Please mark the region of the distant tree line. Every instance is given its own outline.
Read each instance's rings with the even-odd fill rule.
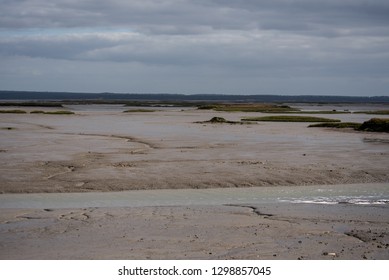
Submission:
[[[158,93],[128,93],[124,94],[116,93],[88,93],[66,92],[54,92],[22,91],[0,91],[0,100],[22,100],[57,101],[59,100],[64,101],[91,100],[104,102],[105,101],[141,101],[182,102],[246,102],[276,102],[283,103],[287,102],[294,103],[389,103],[389,96],[375,96],[371,97],[365,96],[354,96],[298,95],[238,95],[216,94],[194,94],[190,95],[180,94]]]

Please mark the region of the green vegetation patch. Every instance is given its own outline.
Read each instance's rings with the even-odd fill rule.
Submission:
[[[389,132],[389,119],[386,119],[374,118],[367,121],[365,122],[357,129],[362,131],[381,132]]]
[[[68,115],[75,114],[73,113],[75,112],[62,110],[58,111],[47,111],[37,110],[33,110],[35,111],[31,111],[30,114],[45,114],[62,115]]]
[[[155,112],[155,110],[145,109],[132,109],[124,111],[124,113],[144,113]]]
[[[242,121],[261,121],[280,122],[340,122],[340,120],[336,119],[321,118],[317,117],[305,116],[287,116],[284,115],[280,116],[269,116],[261,117],[243,118]]]
[[[144,107],[196,107],[203,104],[204,103],[199,104],[199,103],[192,102],[178,101],[149,101],[145,100],[147,101],[128,101],[120,102],[125,104],[125,106]]]
[[[389,119],[386,119],[374,118],[361,124],[362,123],[343,122],[345,123],[322,123],[309,125],[308,127],[321,127],[340,128],[351,128],[359,131],[380,132],[389,132]]]
[[[27,111],[20,110],[14,109],[16,110],[0,110],[0,113],[7,114],[5,113],[14,114],[25,114],[26,112]]]
[[[324,122],[326,123],[321,123],[309,125],[308,127],[319,127],[336,128],[347,128],[358,129],[361,125],[361,123],[345,122],[338,122],[332,123]]]
[[[48,114],[61,115],[70,115],[75,113],[71,111],[60,110],[62,111],[52,111],[44,112],[44,114]]]
[[[279,105],[259,103],[252,103],[248,104],[209,104],[198,106],[198,109],[203,109],[219,111],[232,112],[251,112],[272,113],[284,113],[288,112],[292,113],[294,112],[298,112],[299,110],[286,105]]]
[[[244,124],[248,122],[244,122],[238,121],[240,122],[233,121],[229,121],[222,117],[214,117],[207,121],[196,122],[196,123],[200,123],[204,124],[208,123],[215,124]]]
[[[330,111],[300,111],[297,113],[302,114],[349,114],[352,112],[348,111],[341,111],[334,110]],[[285,112],[288,113],[295,113],[293,112]]]
[[[0,102],[0,106],[12,106],[29,107],[63,107],[61,103],[54,101],[41,102],[31,101],[28,101],[24,102]]]
[[[384,115],[389,115],[389,110],[379,110],[375,111],[358,111],[353,113],[360,114],[369,114]]]

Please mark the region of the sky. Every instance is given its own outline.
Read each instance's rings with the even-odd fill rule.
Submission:
[[[389,96],[389,0],[196,0],[18,0],[0,0],[0,90],[62,91],[81,92],[212,94],[251,94]]]

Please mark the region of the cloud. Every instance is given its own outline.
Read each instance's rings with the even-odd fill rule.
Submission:
[[[69,64],[76,65],[75,69],[96,72],[96,76],[104,76],[102,72],[120,69],[138,77],[139,83],[148,83],[147,74],[166,79],[165,87],[176,89],[177,79],[186,80],[190,85],[190,77],[211,88],[222,88],[223,79],[236,82],[234,88],[244,87],[254,89],[266,84],[266,88],[279,88],[285,82],[285,88],[297,86],[295,81],[310,81],[315,85],[324,85],[319,79],[342,78],[349,80],[371,77],[378,83],[387,85],[384,78],[389,76],[389,28],[389,2],[385,0],[368,1],[362,0],[327,1],[297,0],[248,0],[244,1],[222,0],[134,0],[130,1],[122,0],[105,1],[101,0],[55,0],[51,1],[37,0],[1,0],[0,5],[0,60],[6,61],[11,69],[13,60],[17,69],[31,69],[21,65],[24,58],[28,65],[33,61],[39,61],[42,67],[33,71],[43,77],[49,73],[43,70],[43,66],[54,67],[49,61],[54,61],[65,69],[69,69]],[[114,80],[125,87],[128,82],[125,78],[121,81],[107,73],[106,84]],[[134,69],[142,69],[143,79]],[[100,65],[103,69],[98,70],[90,65]],[[123,76],[114,71],[117,77]]]
[[[344,63],[356,66],[364,61],[379,61],[383,58],[388,59],[387,38],[373,37],[366,38],[349,36],[333,38],[319,37],[310,37],[299,34],[287,33],[275,33],[268,30],[262,31],[241,31],[221,30],[210,33],[180,35],[172,34],[155,35],[132,32],[97,32],[69,30],[63,33],[59,32],[55,35],[36,34],[23,36],[0,37],[0,53],[4,56],[21,56],[78,61],[109,61],[121,63],[139,63],[149,65],[176,65],[190,67],[196,65],[215,66],[247,71],[255,69],[272,73],[278,68],[282,70],[277,73],[293,70],[295,75],[305,69],[312,75],[313,73],[322,74],[326,67],[335,68]]]
[[[329,28],[336,27],[341,27],[346,28],[366,26],[386,26],[389,22],[388,16],[389,12],[389,3],[384,0],[371,1],[359,0],[342,0],[344,1],[332,0],[321,1],[313,0],[276,0],[272,1],[262,0],[235,1],[231,0],[213,0],[217,4],[230,7],[233,9],[244,10],[257,17],[257,21],[259,25],[272,27],[277,30],[279,26],[288,30],[294,29],[299,30],[314,29],[325,26]],[[284,24],[289,22],[290,25]]]
[[[165,65],[219,65],[225,67],[259,67],[264,66],[268,68],[284,62],[290,62],[295,57],[302,59],[306,51],[310,49],[314,43],[301,36],[288,36],[278,37],[268,32],[252,33],[254,32],[221,31],[211,33],[188,35],[153,35],[134,32],[96,32],[66,33],[58,35],[35,35],[0,38],[0,54],[8,55],[70,60],[98,61],[135,62],[146,64]]]
[[[334,0],[319,1],[305,0],[248,0],[244,1],[224,0],[205,0],[201,1],[177,0],[166,0],[162,1],[150,0],[115,0],[111,1],[97,0],[86,0],[82,1],[68,0],[59,0],[47,1],[43,0],[15,1],[3,0],[1,4],[0,17],[0,26],[4,28],[20,28],[101,27],[131,27],[143,32],[168,33],[195,31],[226,29],[231,30],[265,29],[295,31],[313,31],[354,28],[387,26],[389,22],[389,3],[384,0],[367,1],[363,0],[346,0],[342,1]]]

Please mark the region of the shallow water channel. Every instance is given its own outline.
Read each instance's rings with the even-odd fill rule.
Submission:
[[[230,188],[204,189],[148,190],[143,190],[116,192],[65,193],[16,194],[0,194],[0,208],[34,208],[38,209],[47,208],[72,208],[95,207],[129,207],[152,206],[178,206],[201,205],[246,204],[275,203],[309,203],[332,204],[366,204],[389,205],[389,183],[376,183],[372,184],[356,184],[334,185],[308,186],[270,187]]]

